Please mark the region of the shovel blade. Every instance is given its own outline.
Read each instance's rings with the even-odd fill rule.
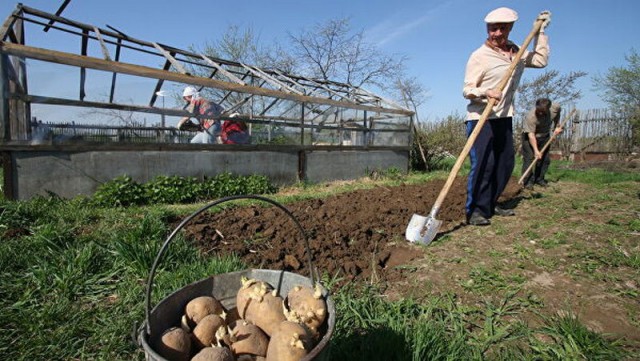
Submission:
[[[427,245],[433,241],[442,222],[431,216],[422,216],[414,213],[405,232],[405,238],[412,243],[420,243]]]

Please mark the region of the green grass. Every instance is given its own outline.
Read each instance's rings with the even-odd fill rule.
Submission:
[[[30,360],[42,359],[63,360],[143,360],[145,355],[132,340],[133,328],[144,320],[145,287],[151,264],[169,231],[168,222],[175,216],[185,216],[199,205],[116,208],[98,208],[81,199],[63,200],[52,197],[42,197],[26,202],[0,201],[0,234],[5,235],[0,243],[0,351],[3,359]],[[523,312],[540,309],[541,303],[520,289],[525,279],[517,273],[505,276],[492,266],[473,265],[468,278],[471,282],[462,286],[487,296],[479,305],[465,306],[453,295],[437,296],[425,293],[418,298],[388,299],[375,288],[359,285],[334,290],[338,318],[335,331],[328,350],[332,360],[619,360],[625,357],[624,347],[619,342],[589,330],[575,317],[542,318],[541,326],[527,325],[517,319]],[[201,256],[190,243],[178,235],[170,246],[156,275],[152,298],[153,304],[185,285],[210,275],[231,272],[245,267],[237,257],[212,258]],[[622,248],[616,241],[615,233],[637,231],[640,226],[635,222],[605,222],[599,226],[611,232],[606,255],[596,254],[588,248],[574,248],[575,272],[592,272],[604,267],[623,266],[638,271],[640,260],[637,251]],[[495,261],[509,256],[524,261],[536,260],[528,248],[515,244],[513,252],[496,252],[489,255]],[[275,196],[281,202],[318,195],[321,185],[309,185],[296,196]],[[543,248],[552,249],[567,242],[566,235],[560,232],[542,242]],[[401,181],[419,183],[432,178],[446,176],[446,172],[410,175]],[[612,177],[594,177],[562,171],[562,177],[598,182]],[[354,183],[343,189],[337,188],[328,192],[339,192],[371,185]],[[522,235],[525,240],[536,236],[536,229],[525,229]],[[589,209],[592,205],[587,201],[578,201],[577,209]],[[636,181],[637,177],[619,175],[617,179]],[[393,177],[381,180],[390,184],[400,181]],[[464,257],[449,261],[464,263]],[[324,278],[330,287],[336,281]],[[541,266],[554,267],[539,260]]]
[[[543,317],[546,324],[537,332],[548,337],[554,341],[553,343],[535,343],[532,348],[535,352],[539,353],[542,359],[565,360],[620,360],[627,356],[623,350],[621,341],[606,338],[606,335],[599,334],[588,329],[570,312],[552,317]]]
[[[640,172],[632,170],[627,172],[621,171],[610,171],[600,168],[595,167],[577,170],[575,169],[570,169],[571,162],[561,161],[555,161],[551,163],[549,171],[549,179],[553,181],[561,180],[566,181],[573,181],[601,187],[609,187],[612,183],[631,182],[640,182]]]

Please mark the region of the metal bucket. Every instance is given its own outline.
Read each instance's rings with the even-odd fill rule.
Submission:
[[[279,296],[284,298],[293,287],[300,285],[315,287],[317,276],[314,272],[308,238],[302,227],[290,211],[275,201],[264,197],[251,195],[252,196],[235,196],[222,198],[205,206],[184,219],[169,236],[162,246],[151,269],[147,285],[146,300],[146,320],[139,329],[137,341],[139,346],[144,350],[146,359],[150,360],[167,361],[152,348],[166,329],[179,324],[186,305],[190,300],[200,296],[212,296],[219,300],[227,310],[234,309],[236,302],[236,295],[241,286],[241,277],[256,279],[267,282],[277,290]],[[183,287],[162,300],[151,311],[151,294],[155,273],[158,265],[169,244],[180,230],[192,219],[206,210],[219,204],[238,199],[255,199],[269,203],[283,210],[294,222],[303,236],[307,254],[308,267],[310,271],[310,278],[305,277],[291,272],[261,269],[252,269],[212,276]],[[326,300],[328,315],[326,322],[319,331],[323,336],[315,346],[302,360],[306,361],[323,359],[327,356],[326,347],[334,331],[336,318],[335,305],[326,288],[320,284],[323,296]]]

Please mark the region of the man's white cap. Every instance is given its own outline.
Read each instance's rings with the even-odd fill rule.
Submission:
[[[191,86],[188,86],[184,89],[182,97],[191,96],[193,96],[198,93],[197,89],[195,87]]]
[[[485,18],[485,22],[490,24],[493,23],[511,23],[515,22],[518,18],[517,12],[512,9],[505,7],[500,7],[488,13]]]

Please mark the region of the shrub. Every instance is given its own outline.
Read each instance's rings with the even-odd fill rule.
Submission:
[[[146,202],[145,191],[143,186],[128,176],[124,175],[124,176],[117,177],[110,181],[99,186],[92,198],[95,203],[102,206],[121,206],[140,205]]]
[[[202,199],[208,199],[245,194],[262,194],[275,193],[278,189],[271,184],[267,177],[258,175],[244,176],[235,176],[228,172],[224,172],[204,181],[202,187],[203,189],[201,195]]]
[[[148,203],[190,203],[197,200],[201,191],[200,183],[194,177],[166,176],[158,176],[144,185],[145,193]]]
[[[444,161],[446,158],[458,156],[465,144],[467,139],[464,124],[463,116],[457,115],[450,115],[446,118],[432,123],[423,124],[417,129],[412,146],[411,165],[411,169],[416,170],[424,170],[428,171],[446,168]],[[422,149],[421,151],[419,145]]]
[[[267,177],[258,175],[244,176],[238,176],[225,172],[211,178],[206,178],[201,182],[192,177],[170,176],[158,176],[146,184],[139,184],[127,176],[121,176],[100,186],[93,196],[92,201],[98,205],[108,207],[166,203],[171,204],[190,203],[198,201],[203,201],[228,196],[248,194],[268,194],[277,192],[277,187],[271,184]]]

